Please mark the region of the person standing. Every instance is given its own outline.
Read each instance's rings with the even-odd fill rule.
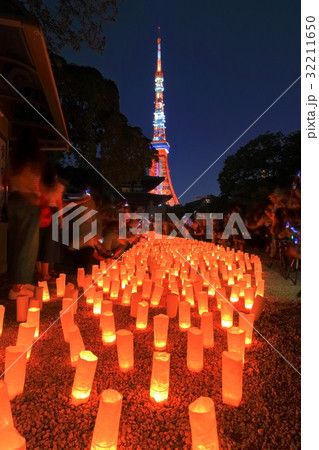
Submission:
[[[40,180],[42,168],[40,148],[37,138],[30,129],[26,129],[19,136],[14,147],[9,156],[8,181],[9,188],[8,203],[8,234],[7,245],[8,273],[12,286],[8,295],[9,299],[16,299],[18,295],[28,295],[29,290],[27,288],[33,281],[36,260],[38,251],[39,233],[40,195]]]

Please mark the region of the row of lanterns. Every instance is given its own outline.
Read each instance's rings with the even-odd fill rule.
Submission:
[[[170,356],[166,349],[169,321],[178,315],[179,330],[187,332],[187,367],[192,373],[203,370],[203,349],[214,347],[213,314],[208,309],[208,299],[215,295],[221,315],[221,327],[227,330],[228,351],[222,352],[222,395],[224,404],[239,406],[242,396],[242,381],[245,347],[251,344],[254,318],[259,316],[264,304],[263,294],[264,283],[261,277],[261,264],[259,258],[208,244],[180,239],[173,241],[153,242],[146,245],[137,245],[123,256],[123,260],[108,267],[104,261],[92,268],[92,275],[86,275],[83,269],[78,269],[77,279],[78,287],[82,289],[88,305],[92,305],[94,315],[99,315],[102,341],[106,346],[116,344],[120,370],[125,372],[134,368],[134,337],[132,332],[124,329],[115,331],[115,323],[112,308],[113,302],[121,299],[121,304],[130,307],[130,315],[136,319],[136,330],[145,330],[148,326],[149,308],[159,306],[168,277],[168,293],[166,297],[166,314],[154,315],[154,348],[150,389],[150,397],[157,402],[167,401],[169,390]],[[64,340],[69,343],[71,364],[76,368],[71,397],[73,404],[78,405],[89,399],[98,359],[91,351],[86,350],[78,326],[73,322],[77,307],[78,291],[72,283],[66,284],[66,274],[60,274],[56,281],[58,297],[63,297],[60,315]],[[35,289],[35,299],[17,299],[17,318],[20,322],[17,345],[6,349],[5,383],[9,400],[23,391],[26,362],[30,354],[33,341],[39,335],[39,320],[42,302],[49,301],[50,297],[46,281]],[[122,400],[122,394],[110,389],[102,392],[91,448],[116,448]],[[218,443],[214,405],[212,399],[201,397],[189,406],[193,448],[199,448],[211,439]],[[248,313],[239,313],[239,327],[233,327],[233,310],[240,297],[244,299],[245,307]],[[201,321],[200,328],[191,327],[191,311],[196,305]],[[255,286],[252,285],[251,271],[253,262]],[[100,446],[99,442],[106,443],[105,438],[111,447]],[[110,426],[105,428],[105,416]],[[230,300],[225,296],[230,289]],[[204,414],[206,419],[199,418]]]

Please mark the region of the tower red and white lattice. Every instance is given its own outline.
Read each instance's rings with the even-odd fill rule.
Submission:
[[[172,206],[180,203],[179,202],[173,188],[171,180],[168,162],[168,155],[170,147],[168,142],[166,141],[165,124],[164,102],[164,98],[163,94],[164,90],[164,78],[161,66],[161,38],[157,38],[157,70],[155,74],[155,108],[153,124],[153,139],[150,145],[158,151],[158,162],[154,161],[149,172],[151,176],[165,177],[165,179],[151,192],[160,195],[171,196],[167,203]]]

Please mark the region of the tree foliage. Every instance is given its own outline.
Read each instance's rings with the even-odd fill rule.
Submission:
[[[64,114],[71,141],[76,149],[113,184],[118,185],[125,183],[138,182],[147,168],[151,167],[155,152],[150,149],[150,140],[145,137],[140,128],[130,126],[126,117],[119,111],[119,93],[116,84],[112,81],[104,78],[102,74],[94,68],[78,66],[73,64],[67,64],[61,57],[54,57],[52,61],[57,85]],[[76,152],[71,151],[72,158],[78,165],[87,164]]]
[[[84,43],[88,45],[90,49],[101,54],[106,44],[106,38],[103,32],[103,25],[108,22],[114,22],[118,12],[118,5],[120,0],[56,0],[52,1],[48,0],[23,0],[22,2],[26,8],[32,14],[36,16],[40,24],[45,35],[47,47],[52,53],[59,53],[62,48],[66,46],[71,46],[74,50],[79,51]]]
[[[219,174],[218,181],[220,186],[221,196],[229,204],[247,207],[257,202],[267,198],[269,194],[277,188],[289,189],[293,179],[300,167],[300,156],[301,142],[300,131],[297,131],[285,136],[282,132],[272,133],[267,132],[250,141],[233,155],[228,156],[225,161],[224,166]]]

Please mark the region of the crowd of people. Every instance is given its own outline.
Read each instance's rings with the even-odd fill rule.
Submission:
[[[8,228],[7,250],[8,272],[11,283],[9,298],[14,299],[19,295],[28,294],[28,290],[35,281],[42,280],[50,281],[51,277],[50,271],[58,264],[66,265],[72,268],[81,267],[87,268],[102,259],[117,258],[144,236],[135,231],[141,226],[139,219],[131,220],[129,207],[123,204],[118,207],[105,204],[97,205],[92,196],[86,195],[76,201],[74,207],[82,203],[85,207],[81,211],[96,210],[96,215],[86,220],[81,224],[77,238],[78,246],[74,246],[72,221],[68,226],[69,238],[69,245],[62,245],[59,239],[52,239],[52,215],[64,207],[63,198],[65,187],[58,177],[55,168],[45,160],[35,135],[29,130],[25,130],[17,140],[10,154],[8,172],[2,181],[8,188],[8,201],[7,206]],[[293,239],[294,244],[300,244],[300,172],[295,177],[289,196],[277,191],[271,194],[266,209],[260,214],[251,214],[245,218],[241,210],[234,209],[241,217],[252,236],[254,244],[263,246],[272,258],[276,256],[278,244],[282,239]],[[245,241],[239,233],[226,239],[223,233],[230,214],[224,214],[223,219],[214,222],[214,233],[210,241],[216,244],[231,246],[244,251]],[[199,240],[206,240],[206,220],[197,218],[195,212],[184,224],[187,231],[192,238]],[[169,218],[164,215],[162,223],[162,233],[169,236],[174,230],[177,236],[181,235],[180,231]],[[125,234],[120,236],[119,217],[121,211],[124,218]],[[91,233],[93,219],[97,224],[96,233]],[[60,234],[63,226],[63,214],[59,218]],[[295,251],[300,258],[300,245],[295,245]],[[151,215],[149,226],[154,228]],[[74,217],[78,218],[78,210]]]

